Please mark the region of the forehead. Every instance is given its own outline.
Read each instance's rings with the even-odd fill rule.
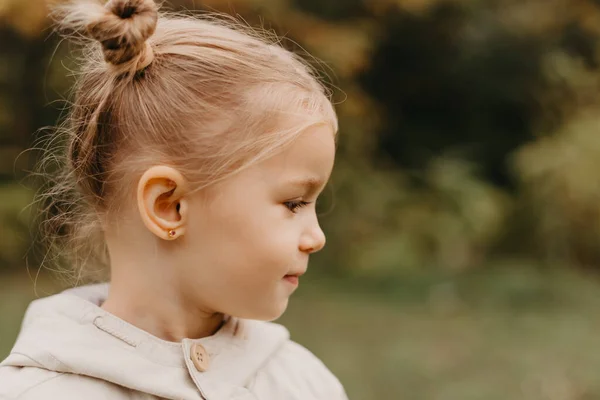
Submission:
[[[281,152],[260,164],[264,173],[271,175],[271,179],[275,178],[279,180],[283,179],[287,180],[292,179],[313,179],[325,182],[327,181],[333,167],[335,155],[335,136],[331,127],[327,124],[319,124],[310,127],[305,130],[287,147]]]
[[[280,152],[267,159],[261,161],[233,176],[210,187],[203,192],[205,197],[214,200],[218,199],[222,202],[226,198],[237,199],[241,197],[248,201],[254,198],[260,197],[259,193],[286,191],[288,194],[290,187],[308,186],[310,192],[320,191],[329,179],[334,164],[335,152],[335,134],[330,124],[318,124],[307,128],[290,144]]]

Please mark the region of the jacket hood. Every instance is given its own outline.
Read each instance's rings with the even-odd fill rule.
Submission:
[[[124,387],[171,399],[202,399],[201,392],[205,398],[228,399],[241,387],[245,386],[256,373],[289,339],[289,332],[282,326],[272,323],[234,318],[229,318],[220,330],[212,336],[200,339],[185,339],[180,343],[164,341],[122,320],[100,308],[108,293],[108,283],[70,289],[57,295],[33,301],[26,312],[18,339],[11,353],[2,365],[43,368],[52,371],[77,374],[105,380]],[[210,360],[209,369],[199,374],[191,360],[190,350],[194,343],[199,343],[205,348]]]

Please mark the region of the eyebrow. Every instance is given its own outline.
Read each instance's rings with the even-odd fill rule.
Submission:
[[[306,178],[291,180],[289,183],[292,185],[301,187],[306,188],[309,193],[314,193],[319,189],[324,186],[325,182],[322,179],[313,177],[308,177],[310,178]]]

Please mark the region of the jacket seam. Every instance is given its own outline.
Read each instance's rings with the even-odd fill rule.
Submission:
[[[59,372],[61,373],[57,373],[57,375],[50,377],[42,381],[41,381],[30,387],[25,389],[24,391],[17,395],[14,399],[17,400],[27,393],[28,392],[37,387],[54,379],[60,377],[62,377],[65,373]]]
[[[48,356],[56,362],[58,363],[58,365],[64,366],[67,371],[63,371],[69,373],[73,372],[72,368],[70,368],[67,364],[63,362],[52,354],[51,353],[47,353],[47,357]],[[46,368],[47,369],[44,365],[33,359],[31,360],[42,365],[42,368]],[[14,352],[18,354],[22,354],[23,353]]]
[[[22,356],[28,359],[34,363],[40,368],[44,368],[43,364],[34,359],[28,355],[20,352],[14,352],[14,351],[10,353]]]

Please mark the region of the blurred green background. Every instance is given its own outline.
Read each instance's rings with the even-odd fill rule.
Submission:
[[[334,86],[340,122],[340,146],[332,181],[319,207],[329,246],[312,259],[311,269],[282,320],[295,338],[319,355],[342,380],[351,399],[502,400],[506,399],[551,400],[600,399],[600,227],[600,0],[172,0],[166,6],[176,10],[218,10],[243,17],[251,25],[265,27],[289,38],[289,48],[304,48],[323,61],[324,79]],[[32,148],[51,131],[39,129],[54,124],[65,106],[74,68],[67,43],[61,43],[48,26],[46,0],[0,0],[0,360],[10,351],[29,300],[59,291],[65,284],[41,267],[41,256],[33,244],[35,207],[30,207],[37,185],[27,177],[40,153]]]

